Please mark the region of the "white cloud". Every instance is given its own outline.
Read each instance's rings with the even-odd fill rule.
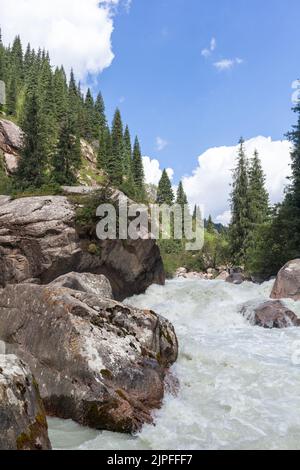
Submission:
[[[216,39],[213,37],[210,42],[210,44],[209,48],[205,48],[201,51],[201,55],[206,58],[207,58],[215,51],[217,44]]]
[[[230,219],[230,208],[229,203],[230,185],[232,177],[232,170],[235,166],[238,149],[238,146],[220,147],[212,148],[203,153],[198,159],[198,166],[194,171],[192,176],[186,176],[183,180],[184,187],[191,204],[204,204],[206,215],[211,214],[217,222],[228,223]],[[270,196],[271,203],[277,203],[282,200],[284,187],[287,183],[287,178],[290,174],[290,145],[288,141],[274,141],[270,138],[260,136],[247,141],[245,144],[246,151],[249,156],[253,155],[255,148],[259,151],[262,162],[263,168],[266,174],[266,183]]]
[[[144,156],[143,159],[144,168],[145,174],[145,180],[147,184],[153,184],[158,185],[160,179],[162,175],[162,169],[160,168],[160,164],[158,160],[154,159],[152,159],[148,156]],[[174,174],[174,170],[170,168],[166,170],[171,181],[173,178]]]
[[[235,65],[240,65],[244,62],[243,59],[239,58],[234,58],[236,59],[223,59],[214,63],[214,67],[218,69],[220,71],[228,70],[232,69]]]
[[[163,150],[167,147],[168,143],[167,140],[164,139],[158,136],[156,139],[156,148],[158,151],[162,151]]]
[[[68,73],[72,66],[78,78],[83,79],[89,74],[99,73],[111,65],[114,57],[112,49],[111,38],[114,28],[114,20],[115,8],[122,3],[129,8],[131,2],[119,0],[8,0],[0,0],[1,22],[3,38],[6,44],[13,41],[14,37],[19,34],[25,47],[28,41],[36,49],[40,47],[49,50],[53,65],[63,65]]]

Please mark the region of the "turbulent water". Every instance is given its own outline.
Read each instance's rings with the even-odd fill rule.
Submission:
[[[177,280],[168,282],[165,287],[153,286],[145,294],[131,298],[126,302],[133,305],[152,309],[168,318],[175,326],[180,346],[180,356],[172,371],[180,380],[180,390],[176,397],[167,394],[162,409],[155,413],[155,426],[146,425],[137,436],[132,437],[106,432],[98,432],[83,428],[72,422],[55,419],[49,420],[51,441],[55,449],[106,449],[111,450],[144,449],[160,450],[175,449],[300,449],[300,367],[297,363],[297,352],[300,348],[300,328],[290,328],[283,330],[267,330],[253,326],[239,313],[241,306],[250,300],[267,299],[271,289],[270,282],[260,286],[248,283],[238,286],[219,281],[199,281]],[[289,301],[288,305],[300,316],[300,303]]]

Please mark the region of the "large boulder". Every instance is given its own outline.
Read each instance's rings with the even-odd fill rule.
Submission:
[[[245,280],[245,276],[241,273],[231,273],[230,275],[226,276],[226,277],[225,281],[228,283],[235,284],[233,285],[238,285],[242,284]]]
[[[159,249],[155,241],[150,239],[128,240],[108,240],[91,242],[88,233],[78,234],[76,223],[76,207],[64,196],[42,196],[0,201],[0,285],[4,286],[9,283],[38,282],[45,284],[50,282],[62,275],[72,271],[104,274],[110,281],[115,299],[121,300],[132,295],[142,293],[153,283],[162,284],[166,281]]]
[[[296,259],[287,263],[279,272],[276,279],[271,295],[271,298],[276,299],[286,298],[290,298],[296,300],[300,300],[300,259]]]
[[[150,311],[137,309],[91,293],[73,290],[53,284],[46,286],[21,284],[8,286],[0,292],[0,339],[6,342],[9,351],[16,354],[29,364],[39,385],[46,410],[49,415],[75,420],[81,424],[100,429],[122,432],[136,432],[144,422],[151,422],[151,410],[160,406],[164,393],[164,379],[166,370],[177,359],[178,349],[176,336],[171,323]]]
[[[52,448],[48,436],[48,430],[44,407],[40,397],[38,387],[30,371],[23,361],[12,355],[0,355],[0,450],[47,450]]]
[[[282,302],[278,301],[268,301],[253,307],[251,303],[244,306],[241,313],[254,325],[270,329],[275,328],[285,328],[293,326],[300,326],[300,320],[295,313],[286,307]]]

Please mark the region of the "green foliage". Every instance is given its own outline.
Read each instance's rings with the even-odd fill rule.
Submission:
[[[166,170],[164,168],[162,175],[162,176],[159,182],[157,194],[157,200],[156,202],[160,205],[165,204],[172,205],[174,202],[174,194],[172,188],[171,182],[169,178]]]
[[[64,184],[75,184],[80,170],[80,138],[85,138],[89,143],[100,142],[96,166],[107,175],[111,183],[118,188],[122,186],[131,197],[140,197],[144,192],[143,164],[138,139],[132,155],[130,135],[128,125],[123,135],[123,126],[120,111],[116,110],[111,130],[107,124],[104,101],[100,91],[95,101],[90,89],[83,95],[72,70],[68,81],[63,67],[52,68],[49,55],[45,50],[34,51],[28,43],[24,55],[19,35],[14,41],[12,47],[4,47],[0,35],[0,79],[5,81],[7,93],[7,105],[0,107],[0,113],[5,112],[11,120],[20,125],[26,133],[25,146],[22,152],[22,161],[16,177],[16,185],[22,189],[42,186],[48,182]]]
[[[143,164],[140,144],[137,136],[135,139],[133,151],[132,164],[132,172],[134,184],[136,191],[137,194],[139,194],[142,200],[145,196],[145,187],[144,183],[145,177]]]

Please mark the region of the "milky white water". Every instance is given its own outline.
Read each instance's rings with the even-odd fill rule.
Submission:
[[[239,313],[241,305],[250,300],[267,299],[273,283],[267,283],[261,286],[248,283],[236,286],[220,281],[176,280],[167,282],[165,287],[151,286],[146,294],[131,298],[126,302],[139,307],[152,309],[168,318],[174,325],[178,336],[180,347],[179,359],[173,369],[181,384],[177,397],[167,395],[161,410],[155,412],[155,426],[148,425],[135,437],[85,429],[70,421],[50,419],[50,436],[54,448],[125,450],[130,449],[178,449],[300,449],[300,365],[296,365],[295,357],[300,345],[300,328],[290,328],[283,330],[267,330],[253,326]],[[300,316],[300,302],[287,301],[288,305]]]

